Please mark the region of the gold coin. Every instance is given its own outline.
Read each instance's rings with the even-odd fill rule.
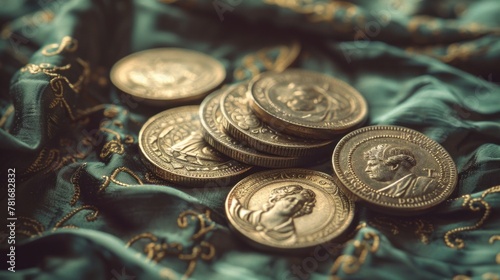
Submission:
[[[453,192],[457,182],[457,172],[456,167],[452,159],[445,149],[438,143],[419,132],[407,128],[395,126],[370,126],[353,131],[341,139],[334,151],[332,158],[334,170],[348,192],[374,209],[394,215],[404,215],[419,214],[428,210],[442,202]]]
[[[362,124],[367,119],[367,104],[363,96],[356,90],[347,84],[335,78],[315,72],[297,69],[292,69],[280,73],[268,72],[256,77],[250,85],[250,104],[255,113],[265,122],[282,132],[299,136],[321,139],[330,139],[336,135],[346,132]]]
[[[111,80],[115,86],[124,92],[133,96],[138,100],[150,105],[159,106],[172,105],[176,105],[196,100],[200,100],[223,81],[226,74],[224,66],[217,60],[205,54],[191,50],[171,48],[158,48],[134,53],[119,60],[113,67],[111,71]]]
[[[241,162],[262,167],[277,168],[281,168],[297,166],[304,163],[303,159],[299,157],[284,157],[260,152],[255,149],[250,147],[235,139],[226,133],[222,125],[222,120],[223,116],[220,109],[220,100],[225,91],[232,90],[230,87],[223,90],[216,91],[205,98],[200,107],[200,112],[201,122],[203,129],[203,135],[205,140],[216,149],[222,153]]]
[[[318,155],[321,153],[330,153],[333,149],[333,141],[329,140],[319,140],[300,138],[285,134],[277,130],[262,122],[253,112],[249,107],[248,100],[246,96],[248,86],[247,82],[233,87],[224,94],[221,98],[221,111],[223,115],[222,123],[227,132],[239,140],[258,150],[269,153],[284,156],[299,156]]]
[[[354,204],[339,188],[330,175],[316,171],[304,169],[283,169],[260,172],[250,175],[236,184],[227,196],[225,204],[226,214],[231,226],[244,240],[257,247],[280,251],[305,249],[339,238],[346,230],[352,222],[354,215]]]
[[[139,134],[139,145],[145,165],[158,176],[167,180],[185,185],[194,186],[214,180],[236,180],[252,167],[229,158],[219,153],[204,141],[200,130],[202,130],[198,113],[200,106],[185,106],[164,111],[150,118],[143,126]]]

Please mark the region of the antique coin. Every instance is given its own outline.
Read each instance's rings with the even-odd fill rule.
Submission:
[[[330,153],[333,149],[333,141],[329,140],[318,140],[301,138],[282,133],[263,122],[257,117],[249,107],[248,100],[246,96],[248,86],[247,82],[231,88],[221,97],[221,111],[223,115],[222,122],[223,126],[229,134],[258,150],[269,153],[285,156],[295,156],[318,155],[321,153]]]
[[[251,107],[260,118],[271,126],[283,132],[303,137],[308,137],[320,139],[330,139],[336,135],[353,129],[363,123],[367,117],[367,104],[363,96],[356,90],[347,84],[335,78],[315,72],[297,69],[291,69],[281,73],[267,72],[256,77],[250,85]]]
[[[200,115],[204,139],[217,150],[226,155],[237,160],[248,164],[272,168],[281,168],[297,166],[305,162],[301,157],[286,157],[268,154],[257,150],[246,145],[227,134],[222,125],[222,120],[223,116],[220,109],[220,101],[223,94],[227,91],[232,90],[230,87],[223,90],[216,91],[205,98],[200,107]]]
[[[256,247],[281,251],[304,249],[318,245],[342,236],[354,218],[354,203],[343,193],[330,175],[316,171],[304,169],[282,169],[280,170],[264,171],[250,175],[236,184],[226,198],[225,207],[226,213],[231,226],[244,239]]]
[[[200,130],[202,130],[198,113],[200,106],[185,106],[164,111],[150,118],[143,126],[139,134],[139,145],[145,165],[158,176],[164,179],[186,185],[201,187],[200,184],[219,179],[226,180],[237,179],[252,167],[229,158],[219,153],[204,141]]]
[[[334,151],[332,158],[334,170],[348,192],[354,197],[364,202],[369,206],[380,211],[396,215],[405,215],[418,214],[426,211],[444,201],[453,191],[457,182],[457,172],[456,167],[451,157],[441,145],[423,134],[407,128],[395,126],[370,126],[353,131],[341,139]]]
[[[163,106],[168,105],[175,105],[201,99],[224,80],[226,74],[224,66],[217,60],[205,54],[190,50],[171,48],[158,48],[134,53],[118,61],[113,67],[111,71],[111,79],[114,85],[124,92],[130,94],[138,100],[151,105]]]

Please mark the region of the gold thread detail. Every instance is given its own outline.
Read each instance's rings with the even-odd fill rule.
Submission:
[[[491,244],[492,244],[496,241],[500,241],[500,235],[494,235],[490,237],[489,242]],[[500,264],[500,254],[499,252],[496,256],[496,260],[495,258],[497,264]]]
[[[352,274],[358,271],[365,262],[369,253],[375,253],[378,251],[380,244],[380,237],[374,232],[369,231],[364,233],[362,240],[356,240],[352,241],[355,250],[353,255],[342,255],[338,257],[333,264],[330,272],[332,275],[330,279],[335,280],[341,279],[336,275],[339,270],[347,274]]]
[[[101,177],[105,180],[104,181],[99,188],[97,192],[98,193],[100,193],[106,189],[109,185],[112,182],[116,184],[124,187],[128,187],[132,185],[130,184],[124,183],[120,181],[119,181],[115,178],[122,172],[124,172],[128,174],[134,178],[137,182],[137,184],[142,185],[144,184],[140,177],[136,175],[133,171],[126,167],[119,167],[114,170],[110,176],[105,175]]]
[[[8,107],[4,113],[0,120],[0,127],[3,127],[5,124],[8,118],[15,110],[14,111],[14,106],[12,104],[8,106]]]
[[[74,191],[75,191],[70,203],[71,206],[75,205],[80,196],[81,191],[79,183],[79,180],[82,172],[84,168],[86,168],[87,163],[83,163],[83,164],[79,166],[71,178],[71,183],[72,183],[74,187]]]
[[[475,212],[481,210],[480,204],[485,210],[480,220],[473,225],[469,226],[461,227],[447,231],[444,236],[444,241],[447,246],[451,248],[457,249],[461,249],[465,247],[465,243],[463,239],[459,237],[455,237],[455,239],[451,242],[451,237],[458,233],[475,230],[481,227],[489,216],[491,212],[491,207],[488,202],[485,201],[486,196],[492,193],[496,193],[500,192],[500,185],[498,186],[492,187],[482,193],[481,197],[473,198],[469,195],[464,195],[463,198],[464,200],[461,207],[468,207],[468,210]]]
[[[98,218],[99,210],[94,206],[89,205],[85,205],[73,210],[62,218],[62,219],[58,221],[52,230],[55,231],[56,229],[65,228],[77,228],[76,226],[72,225],[64,225],[65,223],[73,217],[79,212],[84,210],[88,210],[92,211],[88,214],[87,214],[85,218],[89,222],[95,221]]]
[[[179,214],[177,221],[178,226],[182,229],[187,227],[190,221],[196,221],[199,228],[191,237],[190,239],[196,242],[190,251],[184,252],[186,251],[183,245],[177,242],[167,243],[165,239],[160,241],[158,237],[150,233],[143,233],[135,236],[128,241],[125,246],[129,247],[141,239],[148,239],[152,242],[147,243],[143,248],[143,252],[148,260],[158,263],[166,257],[169,256],[177,256],[181,260],[187,262],[187,268],[182,278],[184,280],[189,278],[193,273],[196,268],[198,260],[210,261],[216,256],[216,249],[211,243],[199,239],[215,228],[215,224],[210,217],[211,212],[207,209],[203,214],[190,210],[184,211]]]
[[[42,50],[42,54],[46,56],[52,56],[60,54],[65,51],[70,52],[75,52],[78,48],[78,41],[68,36],[64,36],[62,39],[60,44],[56,43],[45,46]]]
[[[299,41],[294,41],[288,45],[281,45],[263,48],[255,53],[246,55],[242,60],[242,65],[234,70],[233,75],[238,80],[250,79],[261,73],[258,64],[262,64],[265,71],[281,72],[285,70],[295,61],[299,54],[301,47]],[[279,54],[274,59],[268,55],[276,50]]]
[[[32,218],[21,216],[19,217],[18,218],[18,223],[20,226],[16,228],[16,232],[31,238],[37,236],[41,236],[45,230],[45,228],[43,224],[36,220]]]
[[[376,217],[374,220],[369,222],[369,224],[377,228],[382,229],[386,229],[388,228],[393,235],[397,235],[404,229],[410,229],[414,228],[414,233],[424,245],[429,243],[429,237],[434,231],[434,225],[426,220],[420,219],[410,219],[406,220],[386,217]]]

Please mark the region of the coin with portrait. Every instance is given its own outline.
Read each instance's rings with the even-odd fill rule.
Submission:
[[[114,65],[111,71],[111,80],[115,86],[124,92],[132,96],[134,100],[141,101],[149,105],[160,106],[171,106],[201,99],[224,80],[226,74],[225,69],[221,63],[214,58],[202,53],[192,50],[172,48],[157,48],[134,53],[123,58]]]
[[[223,127],[223,115],[220,108],[221,98],[226,92],[232,90],[232,86],[223,89],[216,91],[205,98],[200,106],[200,111],[201,123],[203,128],[202,133],[205,141],[222,153],[230,157],[247,164],[271,168],[282,168],[298,166],[307,163],[311,163],[314,158],[295,157],[289,156],[290,157],[275,155],[259,151],[249,146],[228,134]]]
[[[282,169],[255,173],[237,183],[229,193],[225,203],[226,213],[232,227],[244,240],[257,247],[279,251],[306,249],[335,239],[341,236],[349,226],[354,216],[354,204],[342,192],[331,176],[321,172],[305,169]]]
[[[445,200],[454,190],[457,180],[457,174],[456,167],[451,157],[441,145],[423,134],[407,128],[395,126],[372,126],[355,130],[341,139],[334,151],[332,158],[334,170],[349,193],[376,209],[394,214],[418,214],[430,209]]]
[[[284,132],[298,136],[322,139],[329,139],[340,133],[343,133],[360,125],[367,119],[367,104],[363,96],[351,86],[337,79],[320,73],[305,70],[293,69],[279,73],[269,72],[261,74],[253,80],[250,86],[250,105],[254,112],[265,122],[271,126]]]
[[[237,180],[252,167],[227,157],[214,149],[204,141],[201,131],[201,126],[198,112],[200,106],[184,106],[164,111],[150,118],[143,126],[139,134],[139,146],[145,165],[155,174],[163,179],[185,185],[201,187],[201,184],[215,180]]]
[[[247,96],[246,97],[248,83],[241,83],[230,88],[221,98],[220,106],[223,116],[222,123],[227,132],[236,138],[248,143],[249,146],[261,151],[284,156],[303,156],[316,155],[318,158],[320,154],[330,153],[333,149],[333,141],[329,140],[325,140],[307,139],[289,135],[271,127],[259,119],[250,108]]]

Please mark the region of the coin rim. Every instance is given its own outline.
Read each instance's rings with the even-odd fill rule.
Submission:
[[[208,123],[208,120],[205,119],[205,109],[212,103],[216,103],[220,108],[220,98],[225,91],[229,90],[229,87],[212,93],[205,98],[201,104],[199,112],[200,116],[200,120],[203,128],[202,132],[204,139],[218,151],[238,161],[252,165],[271,168],[282,168],[293,167],[304,163],[304,158],[298,157],[286,157],[263,153],[258,151],[255,149],[244,145],[240,143],[241,147],[234,147],[233,143],[228,143],[220,139],[216,134],[223,134],[228,138],[233,139],[234,141],[239,143],[239,141],[224,131],[214,131]],[[252,149],[252,153],[247,150],[242,150],[242,148]]]
[[[353,222],[356,210],[355,203],[344,193],[337,180],[331,175],[320,171],[302,168],[287,168],[283,169],[267,170],[251,174],[240,181],[233,186],[227,196],[224,204],[226,216],[229,222],[230,227],[237,232],[239,236],[240,236],[252,246],[265,249],[270,249],[278,251],[287,251],[306,250],[323,243],[336,240],[342,238]],[[270,174],[274,174],[293,173],[312,174],[318,176],[322,178],[327,179],[338,189],[335,195],[324,190],[325,195],[339,196],[346,204],[348,214],[345,218],[345,222],[337,228],[333,235],[331,232],[328,237],[324,237],[308,244],[304,246],[299,246],[287,245],[283,246],[268,244],[264,239],[264,242],[260,242],[253,239],[244,231],[238,229],[237,225],[229,211],[229,199],[233,196],[237,188],[256,178],[261,178]],[[298,179],[306,180],[306,178],[293,178]],[[318,188],[323,187],[318,184]]]
[[[178,104],[192,101],[200,99],[207,95],[211,91],[222,83],[226,77],[226,70],[223,64],[217,59],[207,54],[195,50],[179,48],[154,48],[131,53],[118,60],[112,67],[110,73],[110,80],[119,90],[126,94],[128,94],[150,105],[162,106],[169,103],[173,103]],[[158,98],[152,98],[139,94],[125,86],[123,84],[118,77],[118,74],[120,70],[120,65],[132,59],[140,59],[142,55],[152,53],[156,53],[168,52],[171,56],[177,53],[181,55],[196,56],[197,58],[201,58],[214,67],[208,70],[215,74],[214,77],[208,85],[202,86],[198,91],[191,91],[189,95],[179,98],[172,97]]]
[[[226,131],[235,138],[248,144],[248,146],[267,153],[283,156],[298,157],[302,156],[317,155],[323,152],[330,151],[333,147],[334,140],[319,140],[315,139],[309,143],[299,143],[299,141],[289,142],[284,141],[276,142],[272,142],[249,133],[237,125],[229,115],[229,111],[225,104],[226,99],[236,91],[238,87],[246,86],[243,84],[238,84],[225,91],[220,98],[220,110],[223,116],[222,125]],[[251,114],[254,114],[248,103],[248,108]],[[244,97],[247,103],[249,99],[246,94]],[[264,122],[262,123],[274,130],[275,129],[271,127]],[[296,135],[292,137],[299,138]],[[248,83],[247,87],[246,91],[248,91]],[[280,132],[282,134],[286,134],[281,132]]]
[[[328,75],[313,71],[294,68],[279,73],[270,71],[262,73],[251,80],[249,88],[250,102],[250,106],[259,117],[273,127],[285,128],[287,133],[301,137],[309,137],[317,139],[331,139],[332,136],[336,136],[347,132],[363,124],[368,119],[368,105],[366,100],[362,94],[353,87],[341,80]],[[356,118],[346,124],[327,127],[316,125],[310,125],[293,121],[282,117],[265,108],[255,96],[254,89],[259,81],[265,78],[282,75],[289,73],[298,73],[301,75],[309,75],[328,80],[332,83],[340,86],[344,90],[348,91],[350,95],[354,96],[360,108]]]
[[[395,212],[386,212],[390,210],[399,210],[404,215],[414,214],[416,215],[424,213],[442,203],[452,194],[456,187],[458,179],[458,174],[456,166],[451,156],[439,143],[420,132],[406,127],[391,125],[375,125],[358,129],[348,134],[341,139],[336,146],[332,155],[332,160],[333,170],[342,183],[344,190],[356,197],[356,200],[362,202],[374,210],[391,214]],[[420,138],[423,138],[437,148],[442,153],[447,156],[441,161],[445,163],[450,170],[450,184],[444,187],[447,192],[443,192],[441,199],[434,199],[422,206],[400,206],[400,204],[379,202],[365,198],[352,189],[352,185],[348,179],[344,177],[343,171],[340,165],[340,155],[343,149],[352,138],[360,134],[373,131],[384,131],[384,130],[393,132],[396,131],[412,134]],[[423,148],[423,150],[432,155],[430,152]],[[346,161],[350,159],[342,159]],[[363,184],[367,185],[366,183],[362,182]]]

